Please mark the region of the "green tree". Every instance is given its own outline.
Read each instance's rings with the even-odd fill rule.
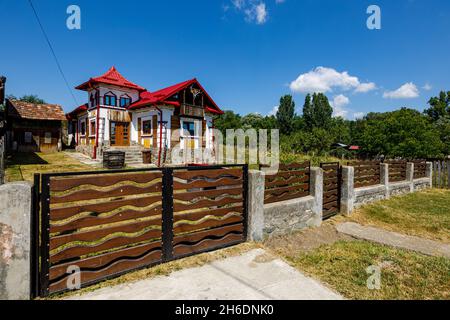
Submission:
[[[219,130],[224,134],[226,133],[226,129],[238,129],[242,127],[241,118],[240,114],[235,114],[232,110],[227,110],[221,115],[215,117],[214,120],[214,124],[215,128]]]
[[[290,134],[293,130],[295,111],[295,103],[291,95],[286,95],[280,98],[280,104],[277,112],[276,117],[280,131],[284,134]]]
[[[17,100],[31,103],[36,104],[46,104],[46,101],[40,98],[36,95],[31,94],[29,95],[25,95],[17,99]]]
[[[355,139],[358,144],[362,147],[362,152],[369,156],[383,155],[387,157],[422,158],[430,158],[442,156],[442,151],[444,147],[437,130],[430,122],[428,117],[415,110],[406,108],[391,112],[381,113],[369,113],[363,120],[357,121],[356,128],[352,128],[357,132]]]
[[[447,92],[441,91],[439,95],[439,97],[433,97],[427,102],[430,106],[430,108],[426,109],[424,112],[434,120],[432,121],[436,121],[442,117],[449,116],[450,116],[450,91]]]
[[[329,129],[331,124],[333,110],[329,102],[327,97],[322,93],[314,93],[311,100],[311,96],[307,95],[305,99],[305,103],[303,107],[303,115],[306,128],[311,131],[315,128]]]

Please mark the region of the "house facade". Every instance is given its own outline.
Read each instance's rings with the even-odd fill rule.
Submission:
[[[70,123],[70,130],[74,136],[77,150],[86,154],[93,158],[102,158],[103,152],[110,149],[119,149],[129,152],[146,149],[152,150],[152,162],[158,165],[169,162],[170,152],[173,148],[178,146],[181,150],[212,149],[213,145],[213,116],[223,113],[206,91],[196,79],[185,81],[163,89],[151,92],[123,77],[113,66],[106,73],[101,76],[90,79],[76,88],[87,93],[88,103],[82,105],[67,115]]]

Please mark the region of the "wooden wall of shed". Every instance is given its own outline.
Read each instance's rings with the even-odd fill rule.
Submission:
[[[19,152],[42,152],[46,153],[58,151],[58,143],[61,139],[61,121],[43,121],[21,120],[15,120],[11,128],[12,134],[12,141],[17,141],[17,147]],[[32,136],[31,143],[25,143],[25,132],[31,132]],[[50,143],[45,143],[45,133],[50,131],[51,135]]]

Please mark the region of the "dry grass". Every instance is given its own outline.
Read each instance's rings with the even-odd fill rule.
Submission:
[[[447,243],[450,243],[450,190],[434,189],[428,190],[400,196],[366,205],[356,210],[348,219],[365,225],[370,225],[380,227],[384,229],[431,239]]]
[[[434,299],[450,300],[450,260],[442,257],[432,257],[363,241],[339,241],[333,244],[324,245],[314,251],[297,253],[293,252],[289,255],[284,257],[287,261],[300,270],[319,279],[349,299],[394,299],[398,300],[409,299],[419,299],[423,300]],[[370,275],[365,269],[372,265],[381,267],[381,288],[377,290],[368,289],[367,282]]]
[[[45,299],[62,299],[77,294],[81,294],[93,291],[104,287],[108,287],[127,282],[132,282],[152,278],[158,276],[166,276],[173,272],[183,269],[201,266],[213,261],[239,255],[252,249],[259,248],[263,245],[251,242],[241,244],[227,248],[211,252],[196,255],[173,261],[137,271],[128,273],[122,276],[109,280],[104,281],[94,285],[75,291],[51,296]]]
[[[6,163],[5,177],[7,182],[22,181],[32,181],[34,173],[52,173],[78,171],[89,171],[97,169],[95,168],[84,164],[69,156],[63,152],[57,153],[15,153],[7,158]]]

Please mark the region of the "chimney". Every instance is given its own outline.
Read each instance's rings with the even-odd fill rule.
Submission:
[[[0,76],[0,105],[2,105],[4,104],[5,96],[5,89],[6,77],[2,76]]]

